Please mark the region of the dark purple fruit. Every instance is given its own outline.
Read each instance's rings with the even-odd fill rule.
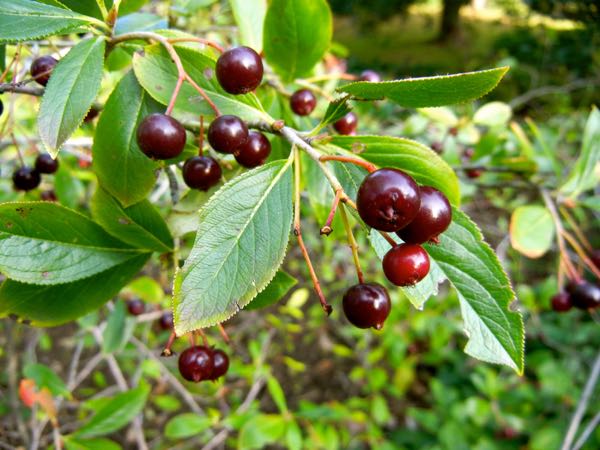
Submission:
[[[389,250],[384,257],[383,262],[383,269],[385,274],[389,281],[398,286],[410,286],[415,284],[422,280],[428,273],[430,268],[430,262],[428,254],[420,245],[412,244],[400,244]]]
[[[386,289],[382,286],[376,283],[365,283],[355,285],[349,288],[344,295],[343,300],[343,310],[348,320],[355,326],[359,328],[370,328],[381,329],[391,310],[391,304],[389,296]]]
[[[576,308],[585,310],[588,309],[593,309],[600,306],[600,287],[594,284],[584,280],[577,282],[573,281],[566,285],[566,289],[571,298],[571,302]]]
[[[220,165],[214,158],[207,156],[194,156],[185,161],[182,172],[185,183],[191,188],[206,191],[215,185],[220,181],[222,173]]]
[[[349,112],[344,116],[334,123],[333,127],[339,134],[344,135],[351,135],[355,133],[357,128],[358,122],[358,116],[353,112]]]
[[[144,313],[145,311],[145,305],[143,301],[137,298],[133,298],[135,299],[128,300],[126,303],[129,314],[134,316],[138,316]]]
[[[382,168],[371,173],[365,177],[358,191],[357,198],[357,207],[360,216],[366,224],[378,230],[390,232],[397,231],[408,225],[416,216],[420,207],[420,197],[419,188],[413,178],[398,169],[388,168]]]
[[[46,86],[49,79],[54,68],[58,61],[54,58],[50,56],[41,56],[33,61],[30,68],[30,73],[33,79],[42,86]]]
[[[210,379],[215,380],[223,376],[227,373],[229,366],[229,359],[227,355],[224,351],[217,349],[213,350],[213,368],[212,373]]]
[[[213,358],[213,354],[211,350],[203,346],[193,346],[183,351],[180,355],[178,362],[179,371],[183,378],[189,381],[196,382],[209,379],[212,375],[214,365]]]
[[[433,187],[423,186],[420,189],[420,208],[417,214],[414,218],[408,225],[397,232],[398,236],[406,243],[421,244],[435,239],[448,228],[452,219],[452,210],[449,201],[443,193]]]
[[[208,129],[207,137],[212,148],[221,153],[230,154],[234,153],[238,147],[245,143],[248,138],[248,130],[247,126],[239,117],[231,115],[222,115],[212,121]]]
[[[256,131],[250,131],[247,139],[245,143],[238,147],[234,154],[236,161],[245,168],[253,168],[263,164],[270,154],[271,150],[271,144],[264,134]]]
[[[175,119],[165,114],[155,113],[145,117],[139,125],[137,131],[137,143],[144,154],[150,158],[160,160],[166,160],[179,156],[183,150],[186,142],[186,133],[184,127]]]
[[[173,329],[174,324],[173,315],[171,312],[164,312],[159,319],[158,322],[160,329],[169,331]]]
[[[569,293],[565,292],[560,292],[553,296],[551,300],[551,304],[552,308],[555,312],[565,312],[570,310],[573,307]]]
[[[53,159],[50,154],[44,153],[38,155],[35,162],[35,167],[36,171],[42,174],[51,174],[55,173],[58,169],[59,163],[57,159]]]
[[[226,92],[233,94],[244,94],[252,91],[260,85],[263,75],[263,66],[261,57],[252,49],[248,47],[242,46],[224,52],[218,59],[216,65],[216,75],[219,83]]]
[[[39,173],[33,168],[26,166],[22,166],[15,171],[12,176],[13,184],[15,189],[23,191],[29,191],[34,189],[38,187],[41,181],[41,177]]]
[[[312,113],[315,108],[317,104],[317,100],[314,94],[310,90],[306,89],[302,89],[293,93],[290,99],[290,107],[294,113],[300,116],[306,116]]]

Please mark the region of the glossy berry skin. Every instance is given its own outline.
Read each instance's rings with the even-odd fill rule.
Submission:
[[[174,158],[180,155],[184,148],[186,140],[186,133],[184,127],[175,119],[170,116],[158,113],[155,113],[145,117],[139,125],[137,131],[137,143],[144,154],[150,158],[160,160],[165,160]]]
[[[229,366],[229,359],[226,353],[218,348],[213,351],[213,369],[210,378],[211,380],[215,380],[223,376],[227,373]]]
[[[25,191],[29,191],[34,189],[38,187],[41,181],[40,173],[33,168],[26,166],[24,166],[19,168],[13,173],[12,177],[13,185],[16,190]]]
[[[443,193],[433,187],[423,186],[420,189],[420,207],[418,213],[411,222],[397,233],[400,238],[406,243],[421,244],[435,239],[448,228],[452,219],[452,210],[449,201]]]
[[[359,328],[370,328],[381,329],[391,310],[391,304],[389,296],[386,289],[382,286],[376,283],[364,283],[351,286],[344,295],[343,300],[343,310],[348,320],[355,326]]]
[[[145,305],[143,301],[139,299],[135,298],[137,299],[132,299],[127,301],[126,303],[129,314],[134,316],[138,316],[144,313],[145,311]]]
[[[334,129],[341,135],[350,135],[356,132],[357,127],[358,123],[358,116],[353,112],[349,112],[344,116],[333,124]]]
[[[182,170],[183,178],[186,184],[191,188],[206,191],[215,185],[220,181],[222,173],[221,167],[217,161],[211,157],[207,156],[195,156],[186,160]]]
[[[551,305],[552,309],[556,312],[565,312],[570,310],[573,307],[569,293],[565,292],[560,292],[552,297],[551,301]]]
[[[254,131],[250,131],[246,142],[239,147],[234,154],[236,161],[245,168],[253,168],[262,165],[270,154],[271,152],[271,144],[265,135],[259,132]]]
[[[166,312],[159,318],[158,323],[160,329],[169,331],[173,329],[174,322],[173,319],[173,314],[170,312]]]
[[[248,130],[247,126],[239,117],[232,115],[222,115],[213,120],[208,128],[207,137],[210,144],[213,149],[221,153],[230,154],[234,153],[236,149],[246,142],[248,138]]]
[[[381,231],[392,232],[400,230],[411,222],[418,213],[420,206],[420,197],[419,188],[413,178],[399,170],[391,168],[382,168],[367,175],[359,188],[357,195],[357,206],[359,215],[367,225]]]
[[[412,244],[400,244],[389,250],[384,257],[383,262],[383,269],[385,274],[389,281],[398,286],[410,286],[415,284],[422,280],[428,273],[430,268],[430,262],[428,254],[420,245]]]
[[[30,68],[30,73],[37,83],[45,87],[51,75],[54,66],[59,62],[54,58],[50,56],[41,56],[33,61]]]
[[[212,375],[214,366],[213,357],[213,351],[203,346],[193,346],[183,351],[180,355],[178,362],[179,372],[186,381],[198,382],[209,379]]]
[[[376,72],[372,70],[366,70],[361,73],[361,74],[358,81],[375,82],[380,82],[381,80],[381,76]]]
[[[224,52],[218,59],[216,65],[216,75],[219,83],[227,93],[236,95],[251,92],[259,86],[262,80],[263,74],[263,65],[261,57],[253,49],[244,46],[240,46]]]
[[[59,163],[57,159],[53,159],[49,154],[45,153],[37,156],[35,163],[35,168],[37,172],[44,174],[51,174],[55,173],[58,169]]]
[[[592,309],[600,307],[600,287],[594,284],[584,280],[577,282],[571,282],[566,286],[566,290],[570,295],[572,304],[577,308],[585,310],[588,309]]]
[[[302,89],[293,93],[290,99],[290,107],[294,113],[300,116],[306,116],[312,113],[315,108],[317,104],[317,100],[314,94],[310,90],[306,89]]]

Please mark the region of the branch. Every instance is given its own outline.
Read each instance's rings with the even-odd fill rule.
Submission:
[[[0,94],[7,92],[19,93],[26,94],[34,96],[42,96],[44,93],[44,88],[40,88],[32,87],[25,86],[18,83],[0,83]]]
[[[545,86],[533,89],[513,99],[509,104],[512,109],[517,109],[535,98],[551,94],[564,94],[571,91],[600,84],[600,79],[579,79],[562,86]]]

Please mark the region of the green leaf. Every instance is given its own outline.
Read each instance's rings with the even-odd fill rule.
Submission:
[[[66,450],[121,450],[121,446],[113,441],[105,438],[89,439],[76,439],[70,436],[63,436],[65,446]]]
[[[260,449],[265,447],[269,444],[279,441],[284,435],[286,430],[286,421],[282,416],[262,414],[253,417],[245,423],[240,432],[238,444],[238,449],[248,450],[253,449]]]
[[[267,6],[267,0],[229,0],[235,21],[237,23],[240,36],[240,44],[248,46],[252,48],[258,53],[262,52],[263,42],[263,28]]]
[[[214,75],[216,60],[208,54],[187,47],[177,46],[176,50],[181,59],[183,66],[192,79],[202,88],[223,114],[234,114],[245,120],[272,120],[264,111],[257,97],[252,93],[234,96],[227,93],[222,89]],[[160,44],[146,46],[143,53],[135,53],[133,60],[133,65],[136,77],[145,90],[155,99],[164,105],[168,104],[177,81],[177,69],[170,56]],[[176,104],[176,109],[191,113],[197,116],[201,114],[208,116],[213,116],[214,112],[207,103],[189,83],[183,82]]]
[[[136,322],[134,318],[129,318],[125,302],[123,301],[117,301],[113,310],[109,315],[107,320],[107,324],[103,332],[102,353],[109,354],[120,351],[125,346],[132,334]]]
[[[139,122],[147,115],[161,111],[161,106],[151,99],[138,83],[133,72],[129,72],[118,84],[107,101],[97,125],[93,147],[94,170],[102,187],[119,200],[126,207],[141,201],[149,194],[155,183],[158,164],[145,156],[138,147],[136,139],[136,132]]]
[[[594,106],[592,109],[585,127],[581,152],[569,177],[559,191],[570,198],[575,198],[584,191],[591,189],[597,185],[600,177],[598,167],[600,163],[600,111]]]
[[[297,280],[293,277],[284,271],[278,270],[275,276],[263,291],[259,293],[251,303],[247,305],[245,309],[250,310],[260,309],[274,304],[283,298],[292,287],[297,284]]]
[[[105,39],[100,37],[83,40],[71,49],[67,55],[58,62],[52,73],[42,98],[38,120],[38,126],[41,139],[50,154],[55,158],[61,146],[80,125],[90,109],[101,86],[103,70],[105,47]]]
[[[302,433],[300,428],[296,422],[292,420],[287,423],[286,432],[285,436],[287,448],[290,450],[300,450],[304,447],[302,446],[303,440]]]
[[[271,396],[271,397],[277,406],[281,414],[284,415],[288,413],[288,409],[286,401],[285,394],[278,380],[272,376],[267,377],[267,387]]]
[[[458,178],[450,166],[438,155],[428,147],[415,141],[403,138],[379,136],[336,136],[329,142],[348,151],[359,151],[358,156],[381,167],[391,167],[400,169],[408,173],[421,184],[435,187],[444,193],[453,205],[458,205],[460,201],[460,191]]]
[[[142,276],[134,280],[126,286],[126,291],[140,298],[146,302],[157,304],[161,303],[165,295],[162,286],[154,279],[148,276]]]
[[[182,269],[177,273],[174,284],[174,308],[175,328],[178,336],[199,328],[211,326],[226,320],[246,305],[267,286],[274,276],[284,257],[289,237],[292,218],[292,176],[289,161],[280,160],[268,164],[235,177],[214,194],[200,212],[200,224],[192,250]]]
[[[285,81],[290,81],[309,74],[314,67],[323,57],[331,44],[332,32],[332,15],[326,0],[272,0],[270,4],[265,18],[263,47],[266,60]]]
[[[496,101],[482,105],[475,113],[473,117],[473,122],[479,125],[483,125],[491,127],[500,126],[506,126],[512,115],[512,108],[507,104],[502,102]]]
[[[28,0],[12,0],[0,2],[0,42],[16,42],[31,39],[38,39],[56,34],[65,34],[78,27],[86,25],[97,20],[65,9]]]
[[[137,251],[128,248],[121,242],[108,235],[98,225],[76,212],[52,203],[7,203],[0,205],[0,271],[13,280],[33,284],[48,285],[72,282],[100,273],[139,255]]]
[[[538,258],[544,255],[551,247],[555,234],[555,227],[550,213],[545,207],[536,205],[527,205],[516,208],[512,213],[510,225],[510,237],[513,248],[529,258]]]
[[[147,199],[126,208],[121,207],[118,201],[102,188],[98,187],[91,201],[91,208],[94,219],[109,233],[115,237],[137,248],[155,251],[161,253],[173,251],[173,240],[169,230],[163,218]]]
[[[64,164],[59,166],[58,170],[54,176],[54,191],[60,203],[65,206],[73,209],[77,208],[78,204],[84,193],[85,189],[81,181],[75,177],[73,172]]]
[[[457,209],[453,209],[453,220],[449,228],[440,237],[440,245],[425,245],[427,251],[457,291],[460,302],[466,333],[469,339],[465,349],[466,353],[481,360],[493,363],[507,365],[522,374],[524,366],[524,331],[521,313],[511,311],[509,307],[515,298],[510,282],[493,250],[485,243],[478,227],[463,213]]]
[[[21,283],[7,279],[0,288],[0,317],[10,316],[36,326],[56,326],[76,319],[90,312],[94,311],[119,292],[124,285],[139,272],[149,258],[150,254],[142,254],[108,270],[80,281],[61,285],[43,286]]]
[[[78,437],[92,437],[109,434],[122,428],[134,419],[142,410],[146,402],[147,397],[150,390],[148,386],[140,386],[113,397],[98,410],[94,416],[74,434]]]
[[[508,70],[508,66],[489,70],[451,75],[407,79],[374,83],[370,82],[356,82],[340,87],[338,91],[347,93],[360,100],[380,100],[386,98],[404,107],[417,108],[442,106],[471,101],[481,97],[494,89]]]
[[[35,384],[38,389],[44,388],[48,388],[53,396],[63,396],[69,399],[71,395],[65,384],[57,374],[51,369],[45,365],[41,364],[35,364],[31,363],[26,365],[23,371],[25,377],[34,380]]]
[[[430,260],[430,270],[427,276],[414,286],[399,288],[415,308],[422,310],[426,301],[431,297],[437,295],[439,291],[439,285],[447,279],[435,261]],[[375,230],[371,230],[369,234],[369,241],[376,252],[378,257],[382,260],[385,255],[389,250],[391,246],[381,234]],[[389,235],[398,243],[403,242],[394,234]]]
[[[329,103],[328,107],[322,119],[318,125],[311,131],[311,135],[315,135],[324,128],[329,125],[337,121],[351,111],[351,108],[348,104],[349,96],[344,96]]]
[[[168,28],[168,20],[164,17],[149,13],[133,13],[118,18],[115,24],[114,31],[115,36],[130,32],[139,31],[148,31]]]
[[[185,439],[199,434],[208,429],[212,424],[212,420],[208,417],[190,413],[184,413],[173,417],[166,424],[164,433],[167,438],[172,439]]]

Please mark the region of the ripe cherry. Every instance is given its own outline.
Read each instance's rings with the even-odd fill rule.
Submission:
[[[386,289],[382,286],[376,283],[364,283],[351,286],[344,295],[343,300],[343,310],[348,320],[355,326],[359,328],[370,328],[381,329],[391,310],[391,304],[389,296]]]
[[[349,112],[344,116],[340,119],[334,123],[333,127],[339,134],[344,135],[350,135],[355,133],[357,128],[358,122],[358,116],[353,112]]]
[[[219,82],[225,91],[231,94],[244,94],[254,90],[260,85],[263,75],[263,64],[260,56],[252,49],[248,47],[242,46],[224,52],[218,59],[216,65],[216,75]]]
[[[175,119],[165,114],[155,113],[145,117],[139,125],[137,131],[137,143],[144,154],[150,158],[161,160],[165,160],[177,157],[183,151],[186,140],[186,133],[184,127]]]
[[[591,309],[600,307],[600,287],[585,280],[582,280],[578,282],[573,281],[566,285],[566,290],[570,295],[572,304],[579,309]]]
[[[213,357],[213,352],[209,349],[203,346],[193,346],[183,351],[180,355],[178,362],[179,371],[183,378],[189,381],[198,382],[211,378],[214,366]]]
[[[229,359],[226,353],[219,349],[213,350],[213,369],[209,380],[215,380],[223,376],[227,373],[229,366]]]
[[[259,132],[254,131],[250,131],[247,139],[245,143],[238,147],[234,154],[236,161],[244,167],[251,168],[259,166],[263,164],[271,152],[271,144],[265,135]]]
[[[399,230],[409,224],[419,212],[420,202],[419,188],[413,178],[398,169],[388,168],[382,168],[367,175],[359,188],[357,196],[357,207],[360,216],[366,224],[378,230],[391,232]]]
[[[565,312],[571,309],[573,305],[572,304],[570,295],[566,292],[560,292],[552,297],[551,302],[552,309],[556,312]]]
[[[436,240],[437,236],[446,230],[450,224],[452,219],[452,210],[449,201],[443,193],[433,187],[423,186],[420,189],[420,208],[417,214],[414,218],[408,225],[397,232],[398,236],[405,242],[415,244],[421,244],[432,240]]]
[[[170,312],[166,312],[161,315],[161,316],[158,321],[158,324],[161,330],[172,330],[174,325],[173,314]]]
[[[422,280],[428,274],[430,267],[430,262],[428,254],[420,245],[412,244],[401,244],[395,246],[386,253],[383,260],[383,269],[385,274],[389,281],[398,286],[411,286]]]
[[[39,172],[33,168],[26,166],[22,166],[15,171],[12,176],[13,185],[16,190],[27,191],[37,188],[41,182],[41,178]]]
[[[30,68],[30,75],[34,78],[36,82],[45,87],[49,79],[54,68],[58,61],[51,56],[46,55],[38,58],[33,61]]]
[[[462,156],[463,162],[467,163],[471,161],[476,151],[472,148],[466,148],[463,152]],[[480,177],[483,173],[484,172],[480,169],[467,169],[465,172],[468,178],[475,179]]]
[[[212,121],[208,129],[207,137],[212,148],[219,152],[229,154],[234,153],[237,148],[246,142],[248,138],[248,129],[245,123],[239,117],[232,115],[222,115]]]
[[[186,160],[182,172],[185,183],[191,188],[206,191],[218,183],[221,178],[222,172],[220,165],[216,160],[208,156],[195,156]]]
[[[290,107],[294,113],[300,116],[306,116],[312,113],[315,108],[317,104],[317,100],[314,94],[310,90],[306,89],[302,89],[293,93],[290,99]]]
[[[126,303],[129,314],[134,316],[138,316],[144,313],[145,311],[145,305],[143,301],[137,298],[133,298],[135,299],[128,300]]]
[[[381,76],[376,72],[372,70],[366,70],[361,73],[361,74],[358,81],[375,82],[380,82],[381,80]]]
[[[35,161],[35,168],[37,172],[44,174],[51,174],[55,173],[58,169],[59,163],[57,159],[53,159],[49,154],[45,153],[38,155]]]

